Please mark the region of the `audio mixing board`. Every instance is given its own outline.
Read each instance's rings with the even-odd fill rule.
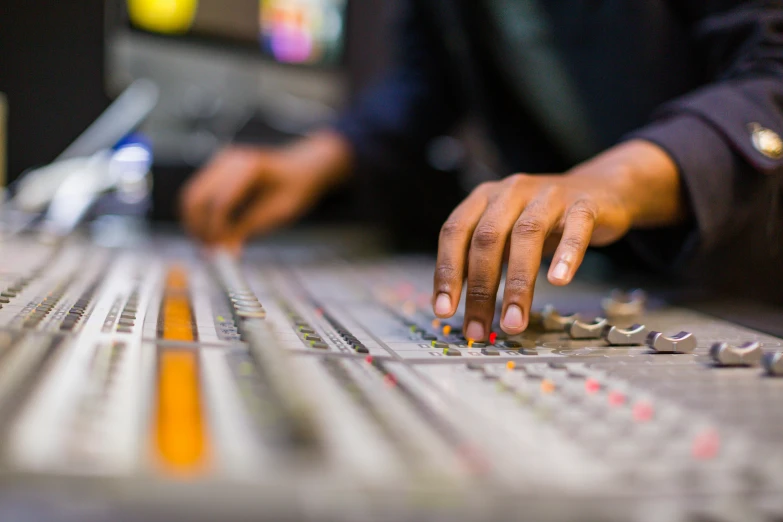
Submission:
[[[521,336],[506,337],[497,326],[488,342],[474,342],[461,336],[461,317],[438,321],[430,310],[432,260],[413,258],[347,259],[325,247],[256,248],[242,265],[224,254],[200,255],[186,241],[158,238],[142,249],[105,249],[74,237],[52,245],[25,236],[0,243],[0,441],[2,448],[0,519],[31,509],[38,515],[23,520],[350,520],[781,520],[783,513],[783,340],[689,310],[669,306],[652,293],[624,292],[579,280],[566,288],[552,288],[540,277],[532,326]]]

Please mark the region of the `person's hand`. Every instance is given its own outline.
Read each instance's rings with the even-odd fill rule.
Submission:
[[[350,169],[351,154],[347,142],[335,133],[322,132],[286,148],[270,149],[248,146],[231,146],[218,153],[186,186],[181,197],[181,214],[187,231],[208,245],[218,245],[237,251],[249,237],[266,233],[297,218],[314,205],[323,193],[346,177]]]
[[[618,146],[562,175],[514,175],[500,181],[484,183],[474,190],[453,212],[441,229],[434,283],[433,308],[436,315],[443,318],[450,317],[456,312],[465,277],[467,282],[464,335],[473,340],[486,340],[492,324],[504,259],[508,262],[500,326],[507,334],[517,334],[525,330],[528,324],[534,287],[543,255],[555,250],[547,278],[554,285],[568,285],[579,267],[589,245],[606,245],[619,239],[632,227],[661,226],[676,223],[684,214],[677,167],[662,149],[648,142],[632,141]]]

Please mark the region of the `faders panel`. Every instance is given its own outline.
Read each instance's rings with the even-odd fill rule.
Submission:
[[[0,244],[0,442],[2,446],[0,517],[29,509],[37,520],[127,520],[187,517],[193,520],[513,520],[780,520],[783,513],[783,345],[781,339],[667,304],[653,293],[618,291],[579,280],[566,288],[552,288],[540,277],[529,330],[509,338],[496,325],[487,341],[463,338],[461,312],[447,322],[433,317],[430,307],[432,260],[411,258],[347,259],[325,249],[257,247],[242,264],[223,253],[200,255],[184,241],[164,237],[132,250],[105,249],[74,238],[53,245],[19,237]]]

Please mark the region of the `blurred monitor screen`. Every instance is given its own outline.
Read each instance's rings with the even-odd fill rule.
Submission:
[[[345,46],[346,0],[126,0],[128,19],[132,28],[146,32],[177,37],[187,37],[252,48],[261,52],[264,56],[281,63],[297,64],[315,66],[335,66],[341,63]]]

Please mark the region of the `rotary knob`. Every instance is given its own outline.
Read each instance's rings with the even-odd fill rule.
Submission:
[[[644,345],[648,334],[648,330],[645,325],[634,324],[627,328],[621,328],[617,326],[607,325],[603,330],[602,335],[609,345],[616,346],[640,346]]]
[[[695,350],[697,343],[695,336],[691,333],[682,331],[672,336],[667,336],[660,332],[653,331],[648,334],[646,341],[647,346],[658,353],[690,353]]]
[[[551,305],[547,305],[541,313],[540,318],[541,324],[544,330],[548,332],[565,332],[568,324],[580,319],[580,314],[562,315]]]
[[[593,339],[600,339],[603,331],[607,324],[607,320],[604,318],[597,318],[588,324],[577,319],[571,322],[566,325],[566,331],[572,339],[584,340]]]
[[[767,373],[772,376],[783,376],[783,352],[777,352],[773,353],[765,353],[762,358],[762,364]]]
[[[710,356],[717,365],[722,366],[755,366],[759,365],[763,356],[763,351],[759,342],[747,342],[737,347],[725,342],[719,342],[713,344],[710,349]]]

